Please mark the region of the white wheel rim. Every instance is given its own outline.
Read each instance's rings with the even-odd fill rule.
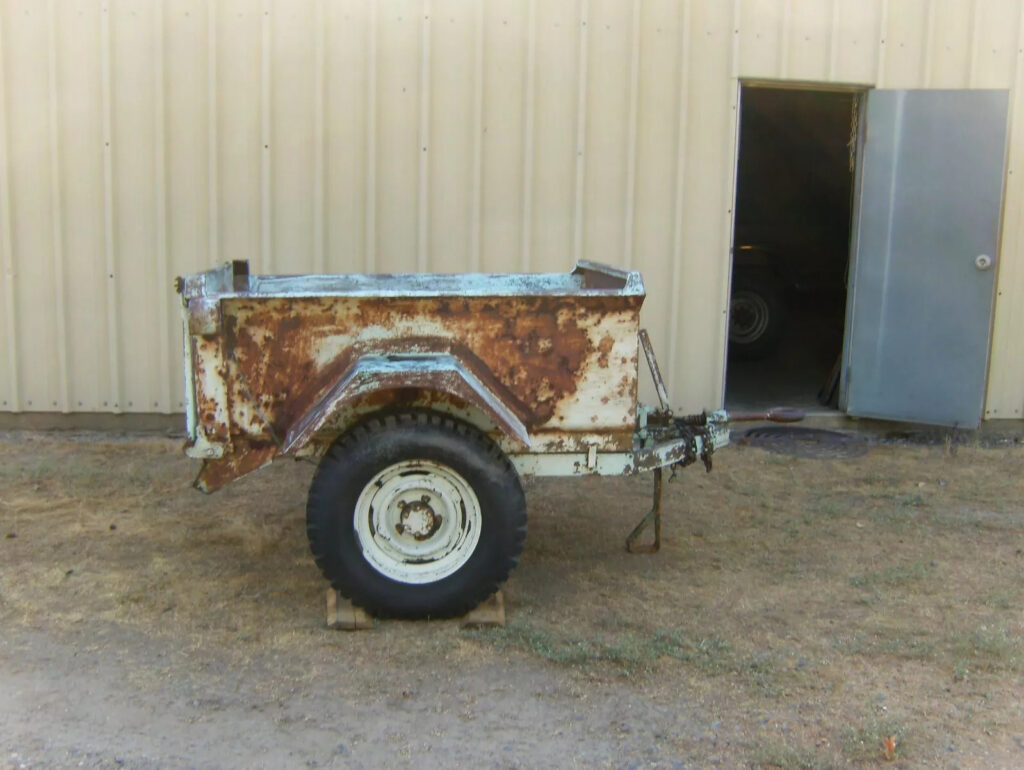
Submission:
[[[407,460],[390,466],[375,475],[364,488],[356,503],[354,514],[354,528],[361,551],[369,564],[381,574],[396,581],[411,584],[423,584],[438,581],[454,573],[468,561],[479,541],[482,519],[479,501],[474,491],[461,475],[445,465],[426,460]]]

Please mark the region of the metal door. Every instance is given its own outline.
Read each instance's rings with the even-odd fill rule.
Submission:
[[[988,363],[989,343],[1003,182],[1008,94],[1006,90],[868,91],[855,194],[842,390],[844,408],[852,415],[975,428],[981,419]]]

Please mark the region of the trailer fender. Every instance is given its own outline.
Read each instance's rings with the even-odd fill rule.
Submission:
[[[488,416],[503,433],[519,447],[525,450],[530,448],[530,438],[526,427],[517,415],[483,383],[481,379],[457,357],[448,353],[421,353],[423,354],[362,355],[316,403],[295,422],[285,437],[282,449],[284,453],[291,454],[301,449],[343,408],[373,392],[403,388],[415,388],[446,393],[458,397],[475,406]]]

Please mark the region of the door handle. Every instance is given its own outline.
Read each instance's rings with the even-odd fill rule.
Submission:
[[[974,258],[975,267],[980,271],[984,271],[990,269],[993,264],[993,258],[986,254],[980,254]]]

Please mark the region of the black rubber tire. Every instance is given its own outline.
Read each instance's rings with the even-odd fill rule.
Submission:
[[[768,357],[777,350],[786,328],[788,316],[783,289],[777,277],[770,270],[760,269],[736,270],[733,277],[730,304],[729,343],[729,356],[740,360],[754,360]],[[753,314],[741,328],[737,328],[737,313]]]
[[[410,411],[369,418],[339,438],[323,457],[311,484],[307,506],[307,533],[313,555],[323,574],[342,595],[377,617],[418,618],[442,618],[463,615],[497,590],[517,563],[526,535],[526,501],[517,472],[500,448],[488,437],[467,423],[431,411]],[[378,571],[364,556],[354,520],[356,504],[365,487],[384,469],[406,460],[427,460],[454,470],[468,483],[480,504],[481,523],[479,539],[468,560],[450,575],[429,583],[400,582]]]

